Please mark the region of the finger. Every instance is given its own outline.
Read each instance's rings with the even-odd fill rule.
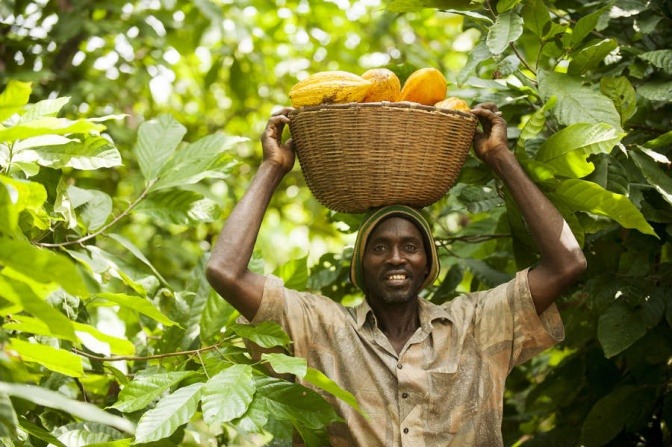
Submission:
[[[285,115],[286,117],[291,111],[296,110],[292,107],[284,107],[272,113],[271,116]]]

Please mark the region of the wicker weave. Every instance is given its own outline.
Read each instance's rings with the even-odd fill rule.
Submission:
[[[469,152],[477,123],[476,117],[468,113],[409,103],[357,103],[303,107],[290,112],[290,129],[295,148],[306,183],[317,200],[329,209],[347,213],[361,213],[384,205],[401,204],[422,208],[438,201],[454,184]]]

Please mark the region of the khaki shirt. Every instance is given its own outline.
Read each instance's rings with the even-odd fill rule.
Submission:
[[[368,420],[348,405],[322,390],[315,390],[333,404],[345,422],[328,427],[333,446],[442,446],[503,446],[501,427],[506,376],[515,365],[522,363],[564,338],[564,329],[557,308],[553,305],[538,317],[530,294],[526,270],[518,273],[514,279],[493,289],[460,296],[439,306],[423,299],[419,300],[421,325],[398,355],[376,324],[375,317],[366,301],[354,308],[347,308],[323,296],[286,289],[279,278],[268,276],[260,308],[252,322],[274,321],[282,325],[293,341],[293,355],[307,359],[308,366],[318,369],[356,397]]]

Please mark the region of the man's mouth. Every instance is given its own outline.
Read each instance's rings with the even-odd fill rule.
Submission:
[[[385,280],[388,284],[393,285],[401,285],[405,283],[408,279],[409,278],[407,274],[405,273],[393,273],[385,276]]]

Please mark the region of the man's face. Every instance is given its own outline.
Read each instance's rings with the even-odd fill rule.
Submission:
[[[411,221],[401,217],[391,217],[378,224],[368,238],[363,257],[362,265],[366,292],[369,299],[389,304],[406,302],[416,297],[421,288],[429,269],[427,257],[421,232]]]

